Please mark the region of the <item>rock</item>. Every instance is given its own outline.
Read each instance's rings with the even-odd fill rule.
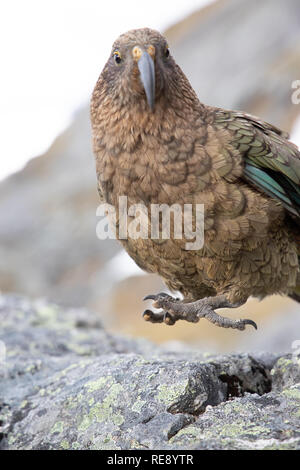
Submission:
[[[300,449],[299,411],[300,407],[300,361],[298,355],[250,354],[231,354],[224,356],[208,356],[183,348],[176,353],[154,345],[143,339],[132,339],[105,332],[97,315],[82,309],[65,309],[42,300],[30,301],[23,297],[10,295],[0,297],[1,336],[0,363],[1,449],[264,449],[270,448]]]

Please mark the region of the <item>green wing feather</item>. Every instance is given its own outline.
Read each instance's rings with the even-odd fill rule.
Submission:
[[[215,111],[215,124],[224,127],[231,131],[232,137],[232,145],[239,150],[244,162],[244,167],[243,178],[249,183],[271,197],[280,201],[287,211],[300,226],[300,153],[298,147],[288,140],[288,134],[273,126],[253,116],[239,112],[231,111],[225,111],[219,109]],[[299,281],[294,290],[289,296],[300,303],[300,288]],[[295,226],[295,238],[296,242],[300,241],[300,232]],[[300,266],[300,242],[298,246],[299,260],[299,268]]]
[[[300,221],[300,152],[296,145],[288,141],[288,134],[273,126],[253,116],[239,112],[218,110],[216,114],[216,122],[232,131],[233,137],[232,144],[241,152],[245,164],[243,177],[250,183],[270,196],[280,201],[289,213],[295,217]]]

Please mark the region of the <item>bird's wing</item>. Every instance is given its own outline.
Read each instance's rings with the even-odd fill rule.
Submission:
[[[233,137],[232,144],[241,153],[244,163],[244,168],[243,177],[245,180],[270,196],[279,200],[285,207],[289,213],[300,219],[300,153],[298,147],[294,144],[287,140],[288,134],[274,126],[263,121],[253,116],[241,112],[229,111],[218,109],[215,113],[215,120],[216,124],[227,128],[231,133]]]

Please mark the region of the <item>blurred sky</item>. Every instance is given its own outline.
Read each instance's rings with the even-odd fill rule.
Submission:
[[[47,149],[55,137],[70,123],[73,112],[80,106],[88,101],[95,82],[109,54],[112,43],[118,35],[132,28],[148,26],[162,31],[167,27],[200,7],[212,2],[214,0],[129,0],[125,1],[75,0],[11,0],[0,2],[0,41],[1,47],[0,104],[1,152],[0,167],[0,179],[22,167],[29,158],[39,155]]]

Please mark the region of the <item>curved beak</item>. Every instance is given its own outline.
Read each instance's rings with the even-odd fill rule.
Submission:
[[[148,105],[153,112],[155,100],[155,67],[154,62],[152,58],[147,51],[143,51],[137,63],[140,73],[140,77],[146,94]]]

